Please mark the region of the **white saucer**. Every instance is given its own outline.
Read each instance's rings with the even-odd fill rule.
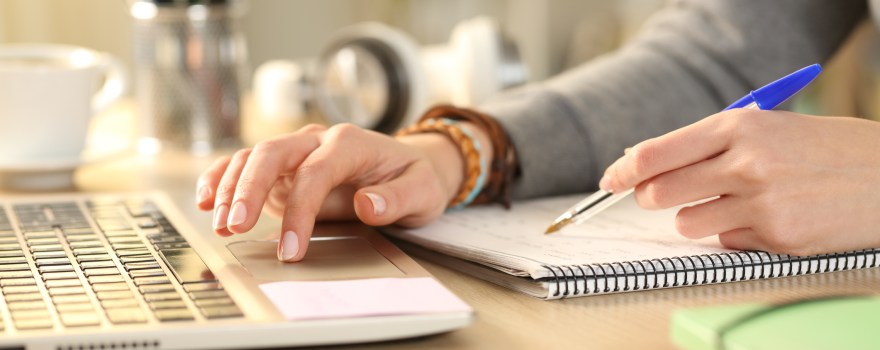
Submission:
[[[118,150],[113,153],[97,155],[85,153],[82,157],[63,159],[45,159],[13,163],[4,163],[0,160],[0,188],[24,191],[52,191],[74,188],[74,171],[81,166],[103,162],[126,154],[126,150]]]

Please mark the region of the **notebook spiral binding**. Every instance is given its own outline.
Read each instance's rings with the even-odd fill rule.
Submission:
[[[553,277],[540,279],[551,287],[550,294],[553,298],[562,298],[587,294],[600,294],[718,283],[793,276],[874,267],[878,266],[880,249],[868,249],[848,252],[804,257],[775,254],[759,251],[749,251],[655,259],[617,263],[578,265],[542,265]]]

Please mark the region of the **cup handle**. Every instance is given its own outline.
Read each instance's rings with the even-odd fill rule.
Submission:
[[[124,94],[128,85],[128,77],[125,69],[121,61],[109,55],[103,54],[103,60],[105,64],[104,68],[106,76],[104,83],[100,90],[92,97],[92,106],[93,114],[97,114],[103,111]]]

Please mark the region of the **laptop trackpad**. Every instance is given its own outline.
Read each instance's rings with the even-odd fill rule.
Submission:
[[[331,280],[389,277],[405,277],[404,273],[381,254],[364,238],[353,236],[325,237],[313,238],[309,245],[307,257],[302,261],[294,263],[284,263],[277,260],[276,253],[278,241],[241,241],[228,244],[228,249],[254,278],[265,282],[280,281]]]

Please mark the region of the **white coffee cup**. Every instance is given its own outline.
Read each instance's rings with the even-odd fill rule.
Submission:
[[[73,171],[69,166],[79,164],[85,145],[90,118],[108,107],[124,93],[128,83],[124,69],[119,60],[108,54],[80,47],[55,44],[1,44],[0,49],[0,172],[7,170],[49,170],[63,168]]]

